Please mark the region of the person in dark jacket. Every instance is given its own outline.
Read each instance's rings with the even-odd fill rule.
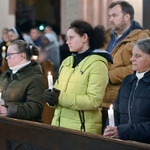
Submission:
[[[119,138],[125,140],[130,140],[148,143],[150,143],[150,115],[149,111],[150,107],[150,38],[144,38],[146,39],[139,40],[136,42],[133,48],[131,60],[132,64],[132,68],[134,72],[133,74],[126,76],[120,88],[117,98],[114,103],[115,121],[115,127],[107,126],[106,130],[105,128],[104,136],[115,138]]]
[[[43,78],[43,74],[41,70],[41,66],[35,61],[31,60],[32,54],[32,50],[30,47],[25,41],[21,40],[15,40],[9,45],[6,58],[8,63],[9,68],[1,75],[0,80],[0,88],[2,96],[1,97],[3,100],[0,101],[4,101],[2,105],[0,105],[0,116],[4,116],[11,117],[19,119],[23,119],[39,121],[41,119],[41,115],[43,108],[43,94],[45,90],[44,80]]]
[[[47,33],[43,35],[42,38],[42,43],[41,52],[39,56],[39,60],[43,62],[50,61],[53,66],[55,75],[57,76],[60,65],[60,54],[58,41],[55,39],[54,35],[50,34],[51,33]]]

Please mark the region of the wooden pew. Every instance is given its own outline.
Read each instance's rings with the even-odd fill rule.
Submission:
[[[0,150],[139,150],[137,149],[142,150],[150,149],[150,145],[142,143],[130,141],[125,141],[108,138],[104,137],[101,135],[87,133],[78,131],[61,128],[48,125],[48,124],[33,122],[22,120],[15,119],[4,117],[0,117]]]

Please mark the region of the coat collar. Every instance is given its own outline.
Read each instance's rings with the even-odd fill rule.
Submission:
[[[29,76],[34,73],[35,74],[43,73],[42,72],[41,67],[36,61],[32,60],[31,63],[17,71],[16,74],[12,75],[12,70],[11,70],[8,68],[2,75],[3,77],[8,76],[11,78],[11,77],[16,79],[16,78],[20,80],[22,80],[24,78]]]
[[[149,71],[145,73],[143,78],[139,79],[142,80],[146,83],[150,83],[150,71]],[[134,81],[135,80],[137,80],[136,73],[135,71],[130,80],[130,83]]]
[[[84,72],[92,63],[97,61],[101,61],[105,64],[108,65],[107,59],[102,56],[98,55],[94,54],[96,55],[90,55],[84,58],[75,68],[80,70],[80,73],[84,73]],[[74,58],[73,56],[69,56],[62,64],[62,67],[61,65],[59,73],[61,71],[61,67],[62,69],[64,66],[68,66],[72,67],[73,66]]]

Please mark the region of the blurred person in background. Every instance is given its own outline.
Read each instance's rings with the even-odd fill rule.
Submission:
[[[8,33],[10,41],[12,42],[12,41],[20,39],[20,40],[24,40],[23,36],[19,28],[17,27],[13,27],[9,29]]]
[[[31,28],[29,35],[34,43],[35,45],[36,46],[41,47],[42,45],[42,34],[40,30],[36,27],[32,27],[34,28]]]
[[[24,40],[30,45],[35,45],[29,34],[24,32],[23,34],[22,32]]]
[[[0,65],[1,69],[0,67],[0,72],[3,72],[3,68],[5,71],[4,67],[5,69],[5,61],[6,63],[5,59],[6,57],[7,47],[8,47],[10,43],[10,39],[8,33],[9,29],[7,28],[3,28],[2,32],[2,36],[1,40],[2,40],[0,44]],[[7,64],[6,67],[7,69]]]
[[[57,76],[60,65],[60,56],[59,45],[55,38],[52,34],[46,33],[48,34],[44,34],[42,37],[42,45],[40,54],[39,59],[40,63],[41,61],[45,61],[49,60],[53,66],[55,76]]]
[[[50,25],[46,25],[48,26],[45,26],[44,30],[44,34],[48,33],[53,35],[54,36],[56,40],[58,40],[57,35],[54,31],[52,27]]]

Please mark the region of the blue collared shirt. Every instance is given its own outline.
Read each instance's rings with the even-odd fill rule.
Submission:
[[[109,44],[107,48],[107,52],[111,53],[116,46],[133,30],[133,22],[132,25],[129,27],[131,28],[129,28],[125,31],[123,32],[122,36],[121,36],[118,38],[116,33],[112,30],[111,31],[112,35],[111,33],[111,38]]]

